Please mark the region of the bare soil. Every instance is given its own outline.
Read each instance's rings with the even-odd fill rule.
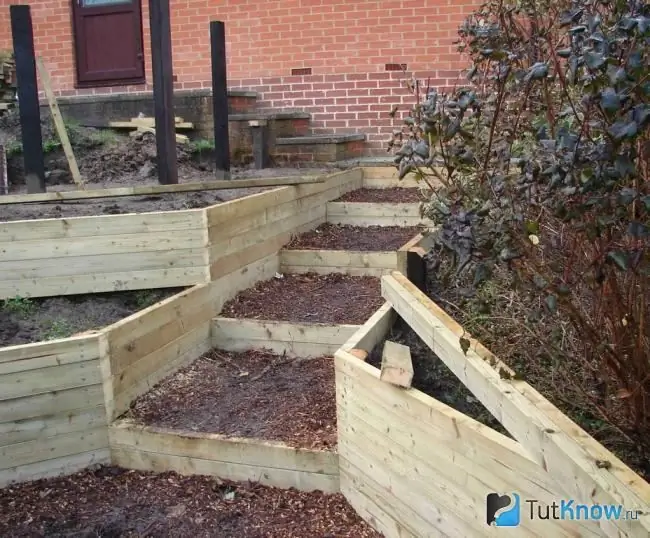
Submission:
[[[37,481],[0,490],[0,536],[15,538],[46,536],[52,538],[130,537],[221,538],[380,538],[380,534],[372,529],[359,517],[341,494],[329,495],[318,492],[306,493],[293,490],[283,490],[252,483],[233,483],[206,476],[183,476],[170,472],[158,474],[122,470],[114,467],[102,467],[67,477]]]
[[[510,436],[506,430],[454,374],[422,341],[419,337],[409,326],[402,322],[397,322],[386,339],[409,347],[411,354],[414,372],[412,386],[426,394],[471,417],[485,425],[505,435]],[[381,361],[385,341],[381,341],[370,353],[367,362],[377,368],[381,368]]]
[[[30,343],[69,337],[79,332],[100,329],[175,294],[179,293],[185,288],[167,288],[162,289],[75,295],[33,299],[17,298],[0,301],[0,347]]]
[[[289,358],[266,351],[253,350],[241,353],[235,353],[214,350],[164,380],[134,402],[126,417],[143,424],[187,431],[222,434],[227,436],[281,441],[291,446],[315,449],[335,449],[337,439],[334,370],[333,359],[326,357],[309,359]]]
[[[419,188],[413,188],[391,187],[389,188],[379,188],[375,189],[363,188],[346,193],[335,202],[341,202],[374,203],[417,203],[424,200]]]
[[[396,251],[423,230],[418,227],[403,227],[393,226],[389,227],[375,226],[363,227],[343,225],[336,225],[325,223],[312,230],[295,237],[285,248],[289,249],[324,250],[382,251]]]
[[[310,273],[297,275],[291,274],[258,283],[257,285],[242,292],[224,305],[221,316],[227,317],[310,323],[351,324],[363,324],[384,302],[381,293],[380,279],[375,277],[357,277],[341,274],[320,275]]]
[[[69,136],[82,177],[89,188],[96,189],[158,184],[155,140],[150,137],[138,140],[111,130],[101,130],[74,125],[68,126]],[[0,221],[7,221],[160,211],[200,208],[267,190],[258,188],[237,189],[233,184],[234,189],[149,196],[107,198],[94,200],[1,206]],[[46,183],[48,192],[76,190],[65,156],[48,117],[41,120],[45,151]],[[13,111],[0,117],[0,144],[6,144],[10,194],[26,194],[22,152],[20,150],[20,124],[18,114]],[[215,179],[213,151],[199,149],[195,146],[177,145],[177,158],[180,183],[210,181]],[[275,167],[256,171],[249,163],[231,167],[231,179],[279,177],[326,174],[338,169],[330,166],[304,164],[291,167]]]

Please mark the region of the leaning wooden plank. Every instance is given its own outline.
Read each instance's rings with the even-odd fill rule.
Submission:
[[[84,189],[84,184],[76,160],[58,104],[51,85],[49,74],[43,63],[41,57],[36,57],[36,63],[50,108],[52,117],[67,160],[74,183]]]
[[[419,336],[530,453],[538,464],[550,474],[564,489],[566,494],[581,502],[622,505],[627,509],[640,509],[645,513],[636,520],[620,520],[600,523],[604,532],[611,532],[611,524],[626,536],[647,537],[650,530],[650,485],[563,414],[529,385],[523,381],[502,379],[501,372],[509,369],[475,340],[471,339],[455,321],[429,299],[400,273],[382,277],[382,295]],[[462,350],[459,341],[462,336],[471,343],[465,355]]]
[[[410,347],[390,341],[386,341],[384,347],[382,356],[380,380],[398,386],[405,388],[410,388],[414,375]]]
[[[188,192],[218,190],[242,188],[260,188],[276,186],[323,183],[325,179],[320,176],[315,177],[288,177],[249,179],[225,180],[206,182],[198,182],[169,185],[145,185],[81,191],[62,191],[43,193],[19,195],[8,195],[0,198],[0,205],[24,203],[61,202],[70,200],[93,199],[112,197],[136,196]]]

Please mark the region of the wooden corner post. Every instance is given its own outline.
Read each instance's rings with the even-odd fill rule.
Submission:
[[[174,109],[173,98],[173,76],[171,30],[170,19],[170,0],[149,0],[150,20],[154,107],[158,173],[159,184],[178,184],[178,174]]]
[[[225,24],[220,21],[212,21],[210,25],[212,78],[212,94],[216,171],[217,179],[230,179],[230,157],[228,119],[228,101],[226,55]]]
[[[25,175],[28,193],[42,193],[46,191],[45,182],[45,171],[40,116],[32,22],[30,7],[26,5],[10,5],[10,12],[12,35],[16,68],[17,84]]]

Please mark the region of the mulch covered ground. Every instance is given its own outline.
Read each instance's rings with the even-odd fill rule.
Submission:
[[[248,484],[225,482],[215,478],[202,476],[183,477],[171,472],[157,474],[123,470],[112,467],[103,467],[96,470],[78,473],[69,477],[39,481],[0,490],[0,536],[8,538],[39,537],[112,537],[239,538],[377,538],[381,536],[367,525],[353,510],[341,494],[327,495],[319,492],[307,493]]]
[[[391,188],[372,189],[364,188],[349,192],[334,201],[339,202],[380,203],[417,203],[423,200],[420,189],[416,188],[391,187]]]
[[[295,237],[285,248],[289,249],[326,250],[381,251],[396,251],[423,230],[419,227],[379,226],[364,227],[344,225],[336,225],[325,223],[315,229]]]
[[[337,442],[334,367],[333,358],[291,359],[263,351],[250,351],[242,353],[231,353],[214,350],[166,379],[149,392],[135,401],[127,417],[147,425],[240,437],[281,441],[292,446],[316,449],[333,449]]]
[[[243,291],[224,305],[221,315],[225,317],[237,318],[260,319],[301,323],[362,324],[384,303],[381,293],[381,280],[375,277],[356,277],[337,273],[324,275],[308,274],[289,274],[258,283],[253,287]]]
[[[168,288],[164,289],[74,295],[37,299],[17,298],[0,300],[0,347],[69,337],[76,333],[103,328],[170,296],[181,292],[183,288]]]

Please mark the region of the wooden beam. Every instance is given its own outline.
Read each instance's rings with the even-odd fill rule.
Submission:
[[[157,163],[159,183],[163,185],[178,184],[178,173],[173,95],[173,77],[170,9],[169,0],[149,0],[151,39],[151,45],[154,105],[156,132]]]
[[[4,146],[0,144],[0,195],[7,195],[9,191],[8,180],[8,171],[7,166],[6,151]]]
[[[650,485],[578,426],[527,383],[520,380],[503,378],[514,375],[512,370],[473,338],[445,312],[421,292],[402,274],[396,272],[389,276],[382,277],[382,295],[423,341],[521,444],[535,462],[563,489],[563,493],[580,503],[623,505],[628,510],[641,509],[645,513],[635,520],[602,520],[598,522],[605,535],[611,536],[614,527],[626,537],[647,537],[650,532],[650,516],[647,511],[650,504]],[[468,341],[470,346],[463,350],[460,344],[461,337]]]
[[[381,365],[380,380],[404,388],[410,388],[412,383],[414,373],[411,355],[410,347],[390,341],[386,341],[384,346]]]
[[[42,193],[46,192],[45,181],[45,170],[40,115],[33,36],[33,31],[30,7],[26,5],[11,5],[10,11],[18,90],[19,110],[21,126],[24,167],[28,193]]]
[[[304,178],[298,177],[287,177],[252,179],[229,180],[169,185],[148,185],[79,191],[67,191],[51,192],[39,194],[11,195],[0,197],[0,205],[23,203],[61,202],[64,201],[146,195],[232,189],[243,188],[257,188],[322,183],[326,181],[325,177],[316,176]]]
[[[62,145],[74,183],[84,189],[84,184],[77,163],[66,129],[57,101],[51,86],[49,74],[44,65],[40,57],[36,57],[36,63],[45,92],[57,133]]]
[[[230,180],[230,157],[228,115],[228,101],[226,57],[225,24],[220,21],[211,21],[210,26],[212,77],[212,93],[214,136],[216,173],[218,179]]]

